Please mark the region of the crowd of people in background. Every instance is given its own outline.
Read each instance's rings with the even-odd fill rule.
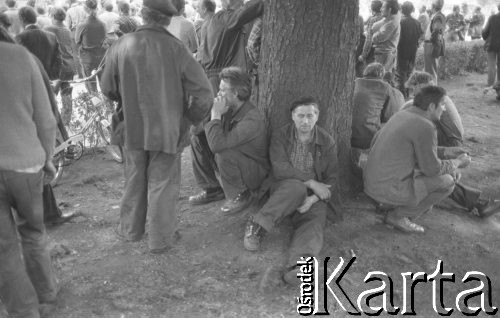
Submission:
[[[322,248],[326,215],[339,210],[333,196],[337,191],[336,140],[317,124],[320,106],[317,97],[299,96],[289,107],[290,124],[267,133],[264,117],[249,99],[257,88],[262,38],[264,1],[222,0],[220,11],[213,0],[198,0],[188,7],[184,0],[144,0],[142,4],[124,1],[99,3],[95,0],[70,1],[64,5],[37,6],[33,0],[18,8],[15,0],[6,0],[0,14],[0,74],[1,86],[0,155],[0,298],[10,315],[17,317],[39,317],[39,304],[55,302],[58,288],[48,252],[44,222],[59,224],[72,218],[59,212],[49,181],[55,170],[52,160],[56,133],[67,139],[66,127],[72,119],[72,80],[76,77],[85,80],[88,93],[95,94],[100,90],[116,107],[115,142],[124,149],[126,183],[120,209],[120,221],[114,232],[124,242],[144,239],[148,219],[148,248],[151,253],[167,253],[179,239],[176,205],[180,186],[180,155],[185,147],[190,146],[194,176],[200,192],[189,196],[189,204],[200,205],[226,199],[219,210],[226,215],[239,213],[251,206],[259,207],[247,220],[242,246],[249,251],[259,251],[265,235],[285,217],[291,217],[294,228],[283,280],[292,285],[299,284],[297,262],[301,257],[317,257]],[[463,148],[464,129],[458,110],[444,89],[438,86],[439,59],[446,54],[446,42],[465,40],[467,32],[472,39],[483,38],[488,56],[488,86],[497,87],[500,76],[500,12],[486,19],[478,7],[470,17],[458,6],[446,17],[442,11],[444,0],[433,0],[430,8],[419,8],[419,16],[414,18],[415,7],[410,1],[374,0],[371,5],[372,15],[362,25],[356,56],[356,75],[353,104],[351,150],[353,172],[363,180],[364,191],[372,200],[388,226],[409,233],[423,233],[426,229],[414,221],[421,215],[430,211],[433,205],[448,197],[478,216],[487,217],[500,211],[500,201],[483,197],[480,191],[460,182],[460,170],[468,166],[471,159]],[[415,71],[416,51],[423,44],[425,71]],[[54,97],[61,94],[61,111]]]

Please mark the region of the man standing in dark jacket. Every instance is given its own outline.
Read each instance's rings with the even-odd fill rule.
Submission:
[[[167,251],[175,243],[177,222],[176,204],[178,199],[180,183],[180,154],[186,144],[188,129],[191,124],[197,124],[207,116],[213,102],[213,97],[209,82],[202,68],[185,48],[184,44],[165,29],[176,10],[168,0],[144,0],[142,14],[145,24],[132,33],[127,34],[118,39],[108,52],[100,84],[103,93],[111,99],[122,104],[124,119],[124,151],[126,184],[120,208],[120,223],[117,229],[118,236],[128,241],[136,241],[141,239],[145,232],[146,218],[149,218],[149,248],[151,253],[161,253]]]
[[[29,6],[19,9],[19,17],[25,30],[16,36],[16,41],[25,47],[41,61],[46,72],[51,80],[59,79],[62,63],[61,54],[57,37],[52,33],[41,30],[36,23],[37,21],[37,16],[35,10]]]
[[[245,35],[249,32],[250,25],[247,31],[244,26],[262,14],[264,5],[262,0],[251,0],[243,5],[243,0],[222,0],[222,5],[223,9],[218,12],[211,18],[206,27],[206,33],[203,34],[201,39],[203,52],[201,63],[204,68],[211,83],[215,95],[219,89],[220,80],[219,75],[223,68],[231,66],[236,66],[246,71],[247,62],[245,54],[246,39]]]
[[[88,15],[85,21],[77,26],[75,36],[75,40],[79,50],[80,63],[84,74],[87,77],[91,75],[93,70],[98,69],[106,51],[103,45],[106,35],[106,27],[104,23],[97,18],[97,4],[96,0],[86,0],[84,7],[85,11]],[[96,78],[86,81],[86,85],[89,92],[97,92]]]
[[[412,3],[407,1],[402,4],[402,10],[403,16],[401,20],[401,33],[398,45],[397,58],[397,70],[399,78],[399,87],[398,87],[403,94],[405,98],[408,98],[408,90],[404,86],[409,76],[413,71],[415,65],[416,51],[417,51],[422,33],[420,22],[412,17],[411,15],[414,11],[414,7]]]
[[[500,82],[500,5],[497,6],[499,11],[497,14],[490,16],[486,25],[482,33],[482,38],[486,41],[485,46],[488,55],[488,86],[494,86],[495,80]],[[500,95],[496,98],[500,100]]]

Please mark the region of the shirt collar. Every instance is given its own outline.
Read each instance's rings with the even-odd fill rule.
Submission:
[[[245,101],[243,105],[234,113],[232,117],[232,121],[239,121],[254,107],[249,101]]]
[[[36,24],[29,24],[25,26],[25,30],[30,30],[39,29],[38,25]]]

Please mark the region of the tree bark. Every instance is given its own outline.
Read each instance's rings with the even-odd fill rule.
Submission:
[[[337,143],[338,171],[339,185],[336,190],[337,194],[345,195],[350,185],[349,161],[350,157],[351,107],[354,84],[356,58],[355,54],[361,27],[358,22],[359,0],[267,0],[263,21],[264,22],[259,73],[259,85],[258,106],[266,116],[271,130],[291,121],[289,107],[294,100],[305,95],[316,97],[320,103],[320,116],[318,124],[331,133]]]

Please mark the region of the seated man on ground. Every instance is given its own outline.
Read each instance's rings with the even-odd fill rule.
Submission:
[[[439,120],[434,122],[437,129],[438,142],[438,146],[449,147],[461,146],[463,141],[464,130],[461,118],[455,105],[449,96],[445,96],[445,110]],[[423,87],[431,85],[436,85],[431,74],[421,71],[414,71],[404,86],[413,91],[414,96]],[[412,106],[414,100],[409,100],[403,105],[403,109],[406,109]]]
[[[285,282],[295,285],[299,282],[297,276],[297,261],[302,257],[312,256],[317,257],[323,245],[323,228],[325,224],[327,211],[331,208],[329,202],[331,195],[331,187],[335,187],[337,170],[336,163],[336,146],[332,137],[321,127],[316,126],[319,113],[318,103],[314,98],[304,97],[294,102],[291,107],[291,114],[294,123],[285,126],[275,131],[271,137],[270,150],[270,156],[272,167],[272,183],[270,187],[270,198],[264,205],[247,223],[244,239],[244,248],[250,251],[257,251],[260,247],[260,240],[265,231],[269,231],[286,216],[290,216],[295,229],[289,252],[290,254],[287,271],[284,276]]]
[[[243,210],[253,202],[254,195],[268,175],[269,168],[267,134],[263,115],[257,109],[249,100],[251,93],[251,77],[238,67],[229,67],[222,70],[220,74],[221,80],[219,92],[211,111],[211,120],[204,126],[206,141],[210,151],[215,155],[215,166],[208,164],[204,164],[200,158],[207,158],[201,152],[206,150],[198,142],[193,149],[193,166],[197,179],[211,179],[207,184],[221,185],[227,200],[221,209],[224,213],[235,213]],[[207,203],[214,192],[210,193],[205,190],[200,194],[190,197],[189,201],[194,204]],[[228,112],[232,112],[231,116],[223,116]]]
[[[461,154],[454,159],[442,160],[438,158],[438,153],[442,159],[446,153],[444,149],[451,150],[456,148],[437,148],[437,134],[433,122],[439,120],[444,109],[446,92],[443,88],[435,86],[428,86],[421,89],[415,96],[412,107],[407,110],[396,113],[378,133],[374,138],[363,175],[365,193],[379,203],[395,207],[387,213],[384,221],[389,225],[405,232],[423,233],[425,228],[409,220],[430,211],[433,205],[441,201],[453,192],[454,186],[459,174],[457,169],[466,167],[470,162],[470,157],[466,154]],[[447,157],[454,157],[450,150]]]
[[[384,74],[384,67],[379,63],[374,62],[368,65],[365,69],[363,74],[363,78],[356,79],[354,92],[352,120],[351,149],[351,156],[353,161],[354,167],[359,167],[359,159],[363,153],[367,154],[374,135],[389,118],[398,111],[404,103],[404,98],[401,92],[383,80]],[[360,173],[360,168],[354,168]]]

